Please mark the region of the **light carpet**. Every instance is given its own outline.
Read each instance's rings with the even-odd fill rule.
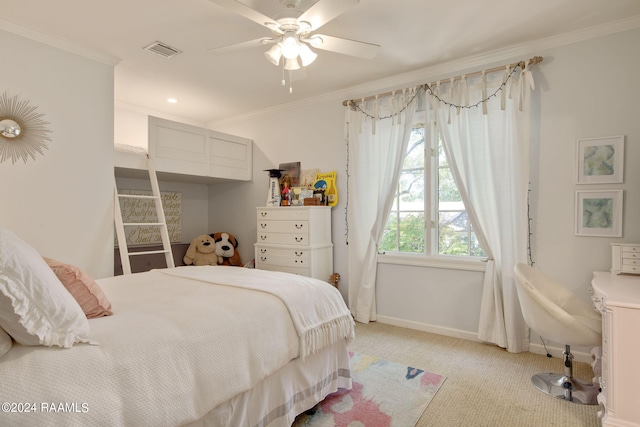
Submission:
[[[345,427],[349,426],[384,427],[409,427],[414,426],[444,381],[445,376],[382,359],[357,353],[350,353],[353,387],[349,391],[341,390],[330,395],[315,407],[315,411],[312,415],[304,414],[298,417],[292,427]]]

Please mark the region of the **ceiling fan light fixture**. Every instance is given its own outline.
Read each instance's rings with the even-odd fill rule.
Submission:
[[[279,65],[281,57],[282,57],[282,50],[280,44],[281,43],[278,43],[274,45],[267,51],[264,54],[268,61],[277,66]]]
[[[285,70],[292,71],[299,70],[300,68],[297,58],[291,58],[293,59],[285,58],[285,62],[284,67]]]
[[[300,52],[299,54],[302,64],[302,66],[306,67],[307,66],[314,62],[317,57],[317,54],[312,51],[306,44],[302,43],[300,48]]]
[[[301,47],[299,42],[295,36],[291,35],[285,35],[281,44],[282,55],[288,60],[297,58],[300,52]]]

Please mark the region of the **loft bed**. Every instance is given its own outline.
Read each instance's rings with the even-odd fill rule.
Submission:
[[[114,146],[114,164],[117,176],[136,178],[145,178],[147,169],[146,158],[147,154],[153,158],[159,180],[182,181],[200,183],[212,183],[233,180],[248,181],[252,180],[252,154],[253,142],[248,139],[207,129],[150,116],[148,120],[148,142],[146,147],[118,144]]]
[[[316,279],[284,273],[225,266],[176,267],[96,280],[80,273],[71,278],[50,265],[29,245],[7,230],[0,229],[0,401],[9,403],[1,414],[2,424],[17,426],[152,425],[175,426],[252,426],[289,427],[297,415],[309,409],[340,388],[352,387],[347,344],[354,335],[353,319],[336,288]],[[100,307],[104,310],[87,320],[87,304]],[[91,289],[93,299],[79,298],[77,288]],[[11,310],[11,301],[18,308]]]

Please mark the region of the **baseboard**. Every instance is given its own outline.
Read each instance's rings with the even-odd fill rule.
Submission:
[[[477,333],[459,330],[452,328],[448,328],[387,316],[377,315],[377,321],[381,323],[422,331],[455,338],[459,338],[471,341],[483,342],[477,338]],[[547,345],[546,349],[540,344],[530,343],[529,352],[536,354],[546,355],[548,350],[553,357],[561,358],[565,347],[560,347]],[[574,351],[572,348],[572,352],[575,361],[587,363],[592,363],[592,354],[581,351]]]
[[[449,328],[442,327],[413,321],[386,316],[377,315],[377,322],[387,324],[430,333],[473,341],[480,342],[476,333]]]
[[[550,346],[548,344],[546,348],[541,344],[530,343],[529,352],[537,354],[546,355],[548,349],[550,354],[554,357],[563,358],[564,347]],[[574,361],[587,363],[590,364],[593,360],[591,354],[581,351],[577,351],[573,348],[570,350],[574,357]]]

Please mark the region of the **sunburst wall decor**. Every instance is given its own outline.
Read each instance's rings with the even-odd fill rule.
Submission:
[[[35,112],[38,106],[30,106],[28,100],[19,100],[17,95],[9,97],[5,91],[0,98],[0,164],[11,158],[12,165],[20,158],[25,164],[29,158],[36,159],[36,153],[43,154],[43,150],[47,149],[46,141],[51,141],[47,134],[52,132],[46,127],[49,123],[41,119],[45,114]]]

